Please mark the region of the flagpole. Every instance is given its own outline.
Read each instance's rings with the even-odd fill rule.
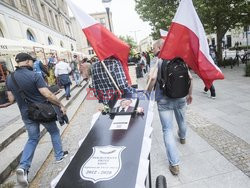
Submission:
[[[157,60],[155,65],[152,71],[152,75],[153,75],[154,75],[158,67],[159,62],[159,58],[157,56]],[[149,80],[145,89],[146,92],[149,88],[149,86],[152,80],[152,77],[153,76],[151,76]]]
[[[106,71],[108,75],[112,81],[116,88],[119,93],[120,97],[122,94],[119,88],[113,78],[106,66],[104,62],[102,60],[101,63]]]

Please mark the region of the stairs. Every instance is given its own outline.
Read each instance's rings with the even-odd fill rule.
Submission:
[[[15,117],[8,122],[8,126],[4,126],[4,128],[0,130],[0,188],[1,184],[11,182],[16,180],[15,173],[13,173],[18,165],[23,149],[28,137],[23,122],[22,122],[19,110]],[[40,140],[36,149],[29,175],[29,181],[32,181],[36,174],[43,164],[52,150],[52,146],[50,136],[49,134],[46,134],[46,129],[42,125],[40,126],[41,132]],[[67,113],[69,120],[71,120],[79,107],[82,103],[87,95],[87,90],[86,90],[88,83],[84,81],[82,83],[83,87],[79,87],[73,86],[71,89],[71,96],[70,100],[66,100],[63,89],[57,96],[61,101],[67,108]],[[58,122],[58,127],[61,135],[68,125],[64,125],[61,127]],[[8,108],[5,109],[8,110]]]

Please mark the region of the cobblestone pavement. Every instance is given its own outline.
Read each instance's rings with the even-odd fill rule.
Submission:
[[[187,113],[188,121],[190,128],[191,128],[197,133],[213,147],[228,160],[243,172],[249,177],[250,177],[250,145],[243,140],[216,124],[209,122],[208,120],[189,110]]]

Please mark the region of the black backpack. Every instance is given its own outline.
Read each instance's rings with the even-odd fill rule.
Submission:
[[[181,98],[187,96],[188,94],[191,82],[188,71],[188,68],[185,63],[182,59],[177,57],[177,58],[172,59],[171,61],[165,60],[163,60],[161,68],[161,77],[159,81],[160,85],[160,87],[163,91],[164,95],[165,95],[171,98]]]

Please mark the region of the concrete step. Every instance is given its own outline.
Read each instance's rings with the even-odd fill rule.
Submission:
[[[21,134],[25,131],[25,129],[20,115],[19,115],[8,121],[7,125],[4,129],[0,130],[0,152],[6,147]],[[62,89],[57,95],[58,99],[62,101],[65,97],[65,93]],[[20,114],[18,107],[13,113],[13,106],[12,108],[11,106],[7,108],[5,110],[9,111],[9,108],[11,107],[12,109],[12,111],[9,113],[16,114]],[[77,88],[75,84],[71,88],[71,92],[72,92]],[[18,104],[13,104],[16,105]]]
[[[25,133],[19,135],[15,138],[10,143],[7,147],[3,148],[1,152],[0,153],[1,158],[0,159],[0,184],[3,183],[10,174],[17,166],[19,162],[22,150],[27,140],[27,136],[25,131]],[[64,105],[69,108],[67,115],[68,115],[70,120],[72,118],[74,113],[72,110],[74,111],[75,107],[72,109],[74,102],[74,101],[82,91],[86,88],[87,84],[85,81],[83,87],[75,87],[72,91],[70,100],[67,100],[63,98],[61,100]],[[45,135],[46,131],[44,127],[42,125],[41,127],[41,138]],[[23,127],[23,122],[20,122],[21,123],[16,125],[19,127]],[[42,154],[38,155],[39,157],[43,157],[45,156],[42,152]],[[64,129],[67,126],[63,126]],[[77,104],[78,106],[81,104]],[[41,143],[43,143],[42,140]]]

